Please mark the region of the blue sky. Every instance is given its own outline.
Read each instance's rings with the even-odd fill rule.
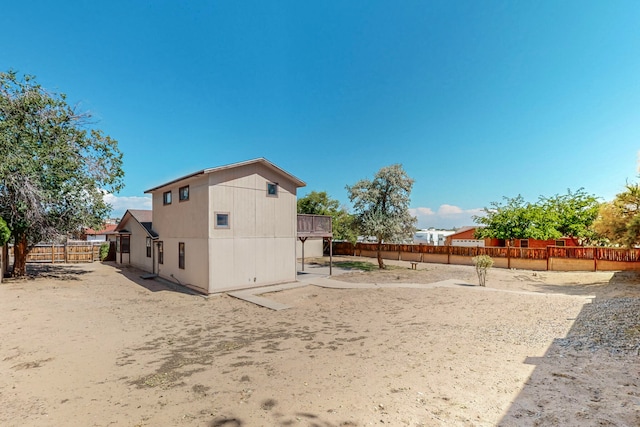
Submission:
[[[492,202],[522,194],[528,201],[581,188],[610,201],[628,180],[636,180],[640,134],[640,1],[366,1],[161,1],[24,1],[3,3],[0,24],[4,36],[0,48],[0,69],[35,75],[39,83],[53,91],[66,93],[70,102],[93,114],[99,128],[118,141],[125,158],[126,187],[120,194],[108,196],[119,216],[128,208],[151,207],[144,190],[199,169],[264,157],[308,183],[298,194],[322,190],[349,207],[345,186],[373,176],[381,167],[400,162],[415,181],[411,206],[421,228],[471,225],[471,216]]]

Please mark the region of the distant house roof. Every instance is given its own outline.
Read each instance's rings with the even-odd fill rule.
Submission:
[[[250,160],[201,170],[165,183],[145,191],[145,193],[151,193],[162,188],[199,175],[208,174],[220,171],[259,163],[286,177],[294,183],[298,187],[304,187],[306,183],[293,175],[280,168],[264,158],[258,158]]]
[[[479,228],[480,227],[474,226],[465,226],[455,231],[457,232],[454,233],[449,235],[448,238],[453,239],[457,236],[464,233],[467,233],[472,230]]]
[[[148,235],[153,238],[157,238],[158,234],[152,229],[152,210],[137,210],[131,209],[126,211],[121,221],[116,227],[114,231],[119,232],[124,232],[131,231],[124,228],[129,218],[131,218],[137,222],[146,230]]]
[[[84,234],[87,235],[102,235],[113,234],[114,231],[117,226],[116,224],[109,224],[104,226],[104,228],[99,230],[95,230],[91,228],[88,228],[84,229]]]

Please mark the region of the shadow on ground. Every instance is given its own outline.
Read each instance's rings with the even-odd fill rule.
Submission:
[[[151,292],[159,292],[163,291],[181,293],[191,295],[202,295],[186,287],[166,281],[162,279],[156,279],[152,278],[144,279],[141,277],[149,274],[148,273],[133,267],[117,265],[115,262],[105,262],[109,265],[112,265],[119,274],[121,274],[131,281]]]
[[[593,302],[585,304],[565,337],[556,338],[542,357],[529,357],[523,363],[535,365],[534,371],[498,425],[503,427],[560,425],[567,426],[600,425],[615,426],[640,425],[640,389],[638,357],[640,352],[640,290],[640,274],[633,272],[620,272],[614,274],[609,282],[590,285],[569,285],[563,290],[554,285],[553,291],[576,295],[596,294],[596,298]]]
[[[71,281],[76,280],[80,280],[80,276],[87,274],[89,272],[78,264],[45,264],[27,263],[27,275],[29,280],[33,280],[39,277],[61,280],[67,280]]]
[[[607,279],[602,278],[600,281],[594,281],[588,284],[573,283],[559,284],[535,284],[542,291],[548,293],[559,293],[569,295],[593,295],[598,299],[612,298],[629,296],[630,297],[640,297],[640,272],[636,271],[621,271],[615,273]]]
[[[293,414],[287,415],[281,413],[276,410],[272,412],[274,419],[271,425],[282,427],[296,425],[304,425],[314,427],[355,427],[359,424],[351,421],[344,421],[337,424],[324,420],[319,416],[311,413],[303,412],[298,412]],[[236,417],[217,417],[208,424],[208,427],[242,427],[250,425]],[[272,411],[277,404],[276,400],[268,399],[261,404],[261,409],[265,411]]]

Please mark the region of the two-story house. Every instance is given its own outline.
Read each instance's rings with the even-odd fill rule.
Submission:
[[[213,293],[296,280],[296,241],[297,225],[296,198],[297,188],[305,186],[304,182],[263,158],[233,164],[201,170],[150,189],[145,192],[152,195],[152,225],[149,234],[138,233],[145,241],[135,242],[132,233],[129,250],[129,263],[133,265],[151,265],[149,272],[204,293]],[[146,250],[134,252],[149,258],[147,264],[133,259],[133,247],[144,246]],[[150,256],[145,247],[152,244]]]

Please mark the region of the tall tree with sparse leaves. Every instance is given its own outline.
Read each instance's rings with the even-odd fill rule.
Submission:
[[[400,242],[411,237],[415,231],[416,217],[411,216],[409,211],[410,195],[414,181],[406,173],[400,164],[380,168],[372,180],[364,179],[351,186],[346,186],[350,200],[353,204],[356,227],[363,236],[375,236],[377,240],[377,256],[379,268],[385,268],[381,253],[381,245],[385,242]]]
[[[91,127],[90,114],[77,112],[75,108],[68,105],[65,94],[52,93],[41,87],[32,76],[19,77],[14,71],[0,73],[0,216],[6,221],[15,245],[13,276],[24,276],[26,272],[26,257],[33,246],[41,241],[51,240],[76,230],[83,226],[99,228],[110,211],[110,206],[104,202],[104,192],[117,192],[123,187],[122,154],[118,149],[116,141],[97,129]]]

